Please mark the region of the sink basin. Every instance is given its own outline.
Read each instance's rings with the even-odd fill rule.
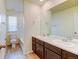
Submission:
[[[44,41],[51,42],[52,44],[52,42],[56,45],[57,44],[58,46],[58,43],[61,47],[62,44],[63,46],[72,48],[75,47],[73,48],[78,47],[78,43],[77,40],[79,39],[73,39],[69,38],[71,39],[67,38],[58,36],[52,35],[50,36],[45,36],[44,39],[48,39]]]
[[[68,41],[65,41],[56,39],[52,41],[57,42],[64,45],[65,46],[70,47],[74,47],[78,46],[78,45],[72,42]]]

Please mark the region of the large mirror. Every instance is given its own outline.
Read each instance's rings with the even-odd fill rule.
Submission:
[[[44,8],[41,12],[41,27],[40,25],[41,29],[40,28],[41,32],[41,35],[46,36],[57,36],[69,38],[73,38],[78,39],[78,29],[77,31],[78,27],[78,22],[77,24],[78,20],[78,13],[77,15],[78,11],[77,0],[72,0],[74,1],[69,0],[71,1],[67,0],[69,1],[62,3],[57,6],[53,7],[48,10],[44,10]]]

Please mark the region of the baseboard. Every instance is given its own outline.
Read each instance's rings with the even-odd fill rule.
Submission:
[[[33,52],[33,50],[31,51],[29,51],[25,53],[23,54],[26,55]]]

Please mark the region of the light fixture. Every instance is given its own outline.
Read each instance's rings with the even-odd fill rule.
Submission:
[[[45,0],[40,0],[40,2],[43,2]]]

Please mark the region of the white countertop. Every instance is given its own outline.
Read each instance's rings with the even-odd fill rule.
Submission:
[[[78,44],[75,44],[71,42],[67,42],[60,40],[62,39],[51,38],[38,35],[34,35],[32,36],[38,38],[38,39],[48,43],[62,49],[72,53],[78,55]]]

